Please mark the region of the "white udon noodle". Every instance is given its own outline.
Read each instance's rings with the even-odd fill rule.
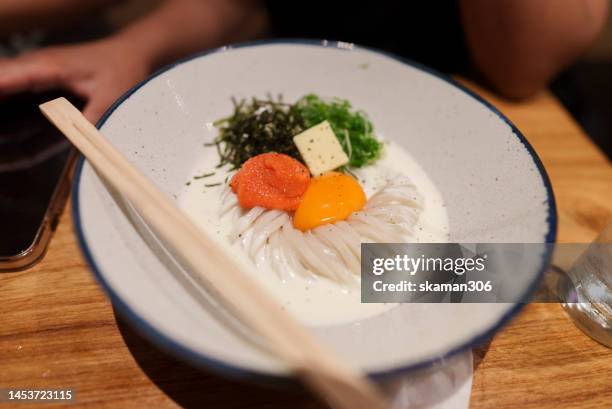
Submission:
[[[381,188],[368,199],[363,209],[350,215],[346,220],[323,225],[305,232],[294,228],[291,214],[278,210],[267,210],[258,206],[248,210],[241,209],[236,196],[227,184],[222,188],[221,198],[220,217],[232,217],[232,228],[229,238],[232,243],[238,243],[258,268],[272,269],[282,281],[299,276],[309,278],[325,277],[339,283],[349,284],[360,281],[360,243],[395,243],[409,241],[414,235],[414,229],[422,210],[423,200],[416,187],[409,178],[399,175],[392,175]]]

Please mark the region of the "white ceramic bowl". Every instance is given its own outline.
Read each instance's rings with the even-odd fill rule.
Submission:
[[[170,197],[180,197],[206,142],[215,136],[209,122],[231,113],[230,97],[248,97],[282,93],[289,102],[309,92],[345,98],[368,113],[378,132],[396,141],[414,156],[441,192],[448,207],[451,242],[553,242],[557,231],[554,199],[548,178],[537,156],[521,133],[493,107],[451,80],[425,68],[394,56],[344,43],[312,41],[265,42],[229,47],[198,55],[160,71],[124,95],[103,117],[99,125],[105,136]],[[287,380],[287,369],[273,357],[259,351],[218,320],[216,308],[195,301],[190,293],[201,290],[191,283],[134,212],[121,199],[109,193],[87,162],[79,163],[73,194],[74,219],[80,246],[94,274],[110,296],[117,309],[154,342],[193,363],[235,376],[267,380]],[[314,328],[315,334],[348,361],[375,376],[421,368],[482,342],[519,310],[521,304],[407,304],[371,319],[338,326]],[[526,300],[548,262],[546,257],[532,270],[524,292]]]

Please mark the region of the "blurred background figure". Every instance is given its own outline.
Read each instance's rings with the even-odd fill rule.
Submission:
[[[258,2],[249,0],[173,0],[157,1],[81,0],[0,0],[0,36],[7,38],[4,55],[8,57],[0,61],[0,95],[62,88],[86,100],[85,115],[95,122],[114,100],[157,68],[186,55],[223,44],[252,38],[263,31],[262,8]]]
[[[296,37],[336,39],[386,49],[445,72],[471,76],[508,99],[528,98],[547,86],[592,46],[608,21],[608,0],[447,0],[435,2],[402,2],[385,0],[369,3],[313,0],[305,3],[276,0],[170,0],[146,1],[95,0],[0,0],[0,84],[0,95],[61,88],[86,100],[84,111],[89,120],[96,121],[114,100],[157,68],[192,53],[229,43],[267,37]],[[588,54],[586,62],[560,76],[552,87],[592,135],[604,135],[597,138],[599,143],[610,149],[609,136],[612,131],[609,97],[612,80],[608,75],[612,51],[601,48]]]

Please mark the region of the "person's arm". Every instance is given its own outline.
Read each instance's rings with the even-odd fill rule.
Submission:
[[[471,57],[477,69],[497,92],[506,97],[513,98],[525,98],[545,87],[552,78],[589,47],[601,30],[607,17],[608,0],[460,0],[461,20]]]
[[[255,0],[166,0],[159,8],[114,36],[113,41],[133,48],[132,52],[139,54],[141,58],[145,58],[153,69],[181,57],[198,51],[228,43],[252,38],[261,34],[266,26],[266,14],[259,1]]]
[[[11,59],[0,60],[0,96],[20,92],[41,90],[62,87],[88,100],[83,113],[92,121],[97,120],[113,101],[159,66],[196,51],[215,46],[231,41],[252,37],[262,32],[265,26],[265,13],[256,0],[166,0],[156,9],[113,36],[93,42],[75,45],[54,47],[30,52]]]

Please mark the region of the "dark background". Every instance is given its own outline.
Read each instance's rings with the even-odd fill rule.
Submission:
[[[472,66],[464,39],[456,0],[441,0],[429,2],[401,2],[385,0],[378,0],[374,6],[371,2],[355,3],[348,7],[346,2],[312,0],[297,13],[295,2],[279,0],[267,0],[271,24],[271,36],[302,38],[323,38],[350,42],[394,52],[448,74],[460,74],[478,80],[478,75]],[[612,19],[609,15],[606,27],[596,42],[586,54],[556,78],[551,85],[551,90],[591,137],[610,158],[612,154]]]

